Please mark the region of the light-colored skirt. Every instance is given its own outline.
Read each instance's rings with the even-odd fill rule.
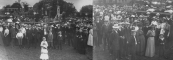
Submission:
[[[90,33],[89,35],[87,44],[90,46],[93,46],[93,37]]]
[[[155,54],[155,42],[154,37],[149,37],[147,41],[147,44],[145,56],[149,57],[153,57]]]
[[[48,53],[47,49],[42,49],[41,52],[40,59],[49,59]]]

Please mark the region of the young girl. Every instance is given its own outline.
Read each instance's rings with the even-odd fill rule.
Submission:
[[[48,44],[45,37],[43,37],[43,41],[41,43],[41,52],[40,59],[44,60],[48,60],[49,59],[47,47],[48,47]]]

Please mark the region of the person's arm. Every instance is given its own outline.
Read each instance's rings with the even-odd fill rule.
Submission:
[[[168,33],[167,37],[169,37],[170,33],[170,24],[168,27]]]
[[[53,41],[53,33],[51,37],[52,39]]]
[[[148,30],[147,34],[145,35],[148,36],[149,36],[151,30]]]
[[[42,48],[43,44],[43,40],[40,45]]]
[[[46,42],[46,47],[48,47],[48,44],[46,40],[45,44]]]
[[[18,32],[16,35],[16,38],[18,38]]]
[[[93,37],[93,29],[92,30],[91,28],[90,33]]]

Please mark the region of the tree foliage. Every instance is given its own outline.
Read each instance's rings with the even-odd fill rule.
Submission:
[[[26,2],[22,2],[24,9],[24,10],[26,13],[29,9],[29,4]]]
[[[13,3],[11,6],[11,8],[22,8],[22,5],[20,3],[16,2],[17,3]]]
[[[92,17],[93,9],[93,5],[85,5],[87,6],[83,6],[80,11],[80,12],[83,16],[87,16]]]
[[[45,13],[43,11],[47,10],[50,15],[48,16],[51,16],[53,18],[56,16],[57,12],[57,6],[60,6],[60,13],[61,13],[65,12],[63,16],[68,16],[76,12],[77,12],[77,11],[73,4],[71,3],[69,3],[63,0],[42,0],[40,1],[33,6],[34,11],[36,11],[41,14]]]

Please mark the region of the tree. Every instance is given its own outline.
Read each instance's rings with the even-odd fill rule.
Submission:
[[[40,0],[39,2],[35,4],[33,8],[34,8],[34,11],[37,11],[41,14],[43,14],[43,11],[47,10],[51,18],[54,18],[56,16],[57,12],[57,6],[60,6],[60,13],[63,14],[61,13],[65,12],[64,15],[64,16],[68,16],[68,15],[72,14],[77,11],[73,4],[71,3],[67,3],[66,1],[62,0],[49,0],[43,1],[45,0]]]
[[[29,8],[28,6],[30,5],[26,2],[22,2],[22,3],[24,7],[24,11],[27,12]]]
[[[87,16],[86,15],[90,17],[92,17],[93,9],[93,5],[85,5],[87,6],[83,6],[80,11],[80,12],[83,16]]]
[[[4,9],[9,8],[11,8],[11,5],[7,5],[3,7]]]
[[[11,6],[11,8],[18,8],[18,9],[22,8],[22,5],[20,3],[16,2],[17,3],[13,3]]]

